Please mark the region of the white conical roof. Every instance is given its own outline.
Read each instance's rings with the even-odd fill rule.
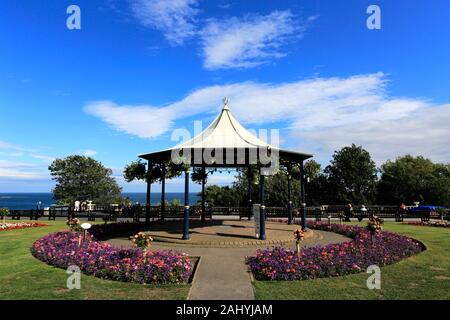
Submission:
[[[271,145],[257,137],[242,126],[232,114],[229,107],[227,98],[223,99],[224,104],[220,113],[206,129],[193,138],[177,145],[171,148],[156,152],[148,153],[139,155],[139,157],[149,160],[159,160],[167,158],[173,150],[190,149],[254,149],[267,148],[273,151],[278,150],[282,156],[294,159],[306,159],[312,157],[311,155],[294,151],[284,150]]]
[[[224,105],[220,113],[208,127],[202,132],[193,138],[187,141],[177,145],[170,149],[195,148],[248,148],[269,147],[274,148],[245,129],[232,114],[228,105],[228,99],[224,98]]]

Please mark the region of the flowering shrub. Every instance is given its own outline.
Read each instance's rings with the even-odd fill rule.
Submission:
[[[383,223],[384,223],[383,219],[380,218],[376,216],[373,216],[372,220],[370,220],[367,224],[367,230],[373,234],[379,232],[383,229]]]
[[[298,243],[304,239],[304,233],[302,229],[303,228],[300,228],[294,231],[294,238],[296,241],[296,243]]]
[[[69,219],[66,223],[71,231],[81,231],[80,220],[77,218],[72,218],[74,219]]]
[[[144,251],[140,248],[122,249],[115,248],[107,243],[96,241],[92,235],[88,234],[86,239],[78,246],[79,234],[71,231],[65,231],[50,234],[36,241],[32,246],[31,251],[34,257],[48,264],[61,268],[66,268],[71,265],[77,265],[84,273],[101,278],[129,282],[153,284],[184,283],[188,282],[193,270],[192,262],[186,254],[170,250],[166,251]],[[112,224],[108,224],[108,228],[112,229]]]
[[[450,228],[450,224],[446,221],[438,220],[440,221],[420,221],[404,222],[402,223],[407,225],[424,226],[437,227]]]
[[[6,223],[6,216],[10,215],[9,214],[9,209],[7,208],[0,208],[0,217],[2,217],[3,223]]]
[[[0,231],[4,231],[11,230],[28,228],[33,227],[40,227],[47,226],[46,224],[40,223],[32,223],[21,222],[17,223],[0,223]]]
[[[294,250],[281,247],[276,247],[271,249],[257,250],[256,256],[247,257],[247,263],[257,280],[299,280],[337,276],[361,272],[371,265],[383,266],[395,263],[405,258],[423,251],[423,245],[415,240],[395,233],[385,232],[377,232],[374,236],[376,240],[372,245],[370,238],[370,233],[366,228],[357,226],[334,224],[330,225],[319,222],[308,222],[308,228],[335,232],[350,237],[351,241],[323,246],[319,246],[303,249],[299,258]]]
[[[0,217],[4,217],[9,215],[9,209],[7,208],[0,208]]]
[[[130,238],[130,239],[133,244],[134,245],[139,248],[146,248],[150,245],[153,240],[153,238],[149,235],[143,232],[140,232],[135,235],[131,237]]]
[[[301,250],[300,246],[300,242],[304,240],[304,233],[301,227],[300,228],[295,230],[294,233],[294,238],[296,241],[296,249],[297,255],[300,259],[301,255],[300,254]]]

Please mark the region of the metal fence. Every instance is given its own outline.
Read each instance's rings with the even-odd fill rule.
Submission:
[[[348,206],[336,205],[324,205],[315,207],[306,207],[306,217],[318,220],[330,218],[336,219],[337,218],[345,219],[356,218],[360,219],[369,218],[375,215],[384,219],[395,219],[395,221],[402,221],[405,219],[420,219],[423,221],[427,221],[431,219],[441,219],[450,220],[450,209],[444,211],[443,216],[436,212],[428,210],[401,210],[396,206],[367,206],[365,211],[358,209],[350,210]],[[49,208],[49,210],[10,210],[10,218],[17,220],[22,218],[33,220],[43,219],[54,220],[58,217],[69,217],[86,218],[91,221],[101,219],[114,221],[118,218],[131,218],[136,221],[145,218],[147,210],[145,206],[137,205],[133,206],[120,208],[116,206],[96,206],[95,210],[91,211],[75,211],[73,207],[67,206],[54,206]],[[249,212],[249,207],[223,207],[207,206],[205,209],[205,214],[209,219],[213,215],[239,215],[240,218],[247,218],[252,216],[252,211]],[[184,206],[166,206],[164,210],[164,217],[169,219],[182,218],[184,213]],[[266,218],[284,218],[288,216],[288,212],[287,207],[266,207]],[[150,219],[155,220],[161,217],[162,210],[161,206],[152,206],[148,207]],[[202,209],[200,205],[190,206],[190,217],[195,218],[200,218]],[[300,217],[300,208],[293,208],[293,217]]]

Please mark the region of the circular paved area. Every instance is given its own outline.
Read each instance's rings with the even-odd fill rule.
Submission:
[[[175,242],[152,242],[151,250],[165,250],[172,249],[185,252],[191,256],[200,257],[192,284],[188,299],[193,300],[247,300],[254,299],[254,293],[252,283],[252,277],[245,262],[246,256],[254,255],[257,248],[265,248],[277,245],[294,248],[296,243],[290,240],[285,243],[274,244],[258,243],[252,246],[238,246],[232,245],[215,247],[208,244],[192,244],[188,241],[178,241],[181,236],[180,229],[174,227],[175,231],[166,231],[168,237],[173,238]],[[195,239],[217,237],[233,238],[232,242],[241,241],[246,242],[251,241],[248,236],[254,236],[253,221],[232,221],[226,220],[221,223],[216,221],[214,226],[196,227],[192,222],[191,237]],[[303,247],[308,247],[346,241],[350,239],[341,235],[329,232],[314,230],[314,232],[309,231],[305,240],[301,243]],[[282,237],[293,238],[293,231],[298,225],[287,226],[287,224],[272,222],[267,224],[267,228],[272,235],[276,234]],[[118,247],[132,247],[127,234],[107,240],[111,245]],[[234,231],[232,227],[219,227],[223,223],[230,226],[235,225]],[[229,231],[217,231],[214,236],[211,230],[223,230],[224,228]],[[152,226],[153,232],[157,232],[156,226]],[[181,222],[173,222],[179,226]],[[235,235],[244,235],[239,238]],[[271,239],[268,232],[268,239]]]
[[[182,221],[168,221],[162,225],[152,225],[145,231],[153,237],[154,243],[166,243],[191,246],[214,247],[240,247],[281,244],[282,245],[295,241],[293,232],[300,227],[297,225],[288,225],[284,223],[266,222],[266,236],[267,240],[260,240],[255,238],[255,228],[254,221],[242,220],[221,220],[210,220],[203,222],[196,220],[190,222],[190,240],[182,240]],[[310,231],[305,233],[305,239],[313,236],[314,232]]]

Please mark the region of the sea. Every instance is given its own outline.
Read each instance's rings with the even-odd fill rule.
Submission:
[[[38,202],[41,202],[41,208],[44,208],[56,203],[52,193],[0,193],[0,208],[7,208],[11,210],[23,210],[36,209]],[[146,200],[146,193],[123,193],[123,196],[129,198],[131,202],[136,203],[145,204]],[[184,203],[184,193],[167,192],[165,196],[166,201],[170,201],[175,198],[179,199],[181,203]],[[152,192],[151,197],[151,204],[154,205],[160,203],[161,197],[161,193],[156,192]],[[200,198],[197,193],[190,193],[190,205],[194,205]]]

